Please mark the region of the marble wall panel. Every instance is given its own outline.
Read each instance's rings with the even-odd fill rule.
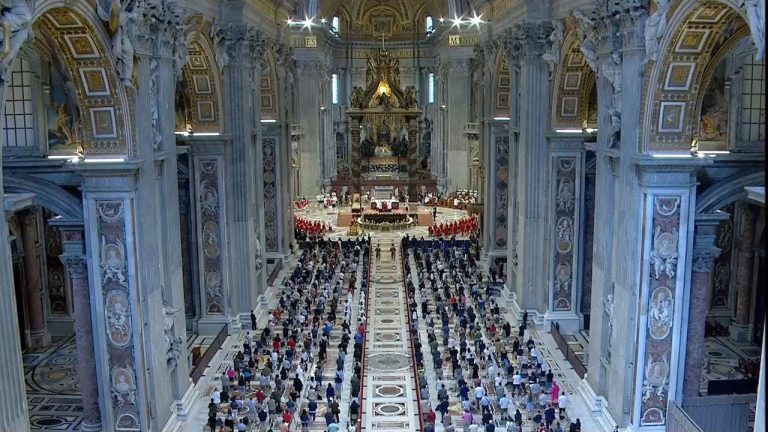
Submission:
[[[507,248],[508,230],[508,205],[510,160],[509,159],[509,136],[497,136],[494,143],[495,147],[494,175],[495,181],[495,201],[496,199],[493,231],[495,244],[498,248],[504,250]]]
[[[677,362],[673,356],[676,349],[673,345],[673,340],[678,329],[673,329],[682,310],[679,304],[678,281],[681,272],[680,261],[684,261],[683,256],[687,226],[681,223],[687,194],[653,194],[648,197],[650,208],[650,222],[647,226],[651,249],[647,253],[644,287],[647,291],[642,296],[644,316],[640,324],[641,353],[638,368],[640,390],[639,411],[639,426],[660,426],[666,423],[667,403],[674,388],[672,384],[675,379]]]
[[[134,308],[140,302],[135,287],[129,286],[129,254],[133,254],[128,245],[132,243],[128,236],[128,228],[132,222],[130,215],[132,211],[130,200],[96,200],[95,205],[97,222],[99,254],[99,274],[105,319],[107,351],[106,355],[109,378],[110,395],[107,409],[111,410],[111,417],[114,423],[110,428],[119,431],[137,431],[143,428],[138,404],[140,400],[138,394],[138,376],[135,364],[136,341],[134,335],[138,313]]]
[[[200,258],[201,283],[203,291],[202,301],[204,313],[208,315],[223,315],[225,308],[223,251],[225,247],[222,226],[225,220],[223,212],[223,187],[222,158],[217,156],[206,157],[196,159],[197,192],[198,198],[197,206],[198,216],[198,237],[200,241]]]
[[[577,200],[577,167],[579,160],[575,157],[554,157],[555,183],[555,199],[553,259],[553,277],[552,281],[553,287],[551,307],[553,311],[571,311],[573,307],[572,301],[573,295],[575,246],[576,242],[576,228]]]
[[[264,218],[265,242],[266,252],[272,252],[274,253],[279,251],[279,229],[278,216],[279,212],[277,174],[278,152],[277,140],[273,137],[264,137],[262,140],[263,158],[263,172],[262,176],[264,201]]]

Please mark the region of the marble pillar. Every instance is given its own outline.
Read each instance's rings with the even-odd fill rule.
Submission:
[[[81,431],[103,431],[99,401],[99,387],[95,362],[93,324],[91,311],[92,309],[88,277],[88,267],[85,252],[85,239],[82,225],[65,225],[57,223],[62,233],[62,254],[59,258],[65,266],[72,290],[75,322],[75,332],[77,351],[77,365],[79,385],[83,409],[83,421],[80,427]]]
[[[511,196],[516,197],[519,208],[516,245],[518,256],[516,283],[518,290],[518,300],[520,308],[539,312],[533,319],[538,319],[547,309],[547,286],[546,245],[550,240],[551,234],[547,229],[549,210],[548,193],[549,179],[547,174],[549,170],[547,137],[550,91],[548,64],[540,57],[547,50],[548,40],[542,35],[549,35],[553,28],[551,21],[524,22],[507,31],[503,40],[504,50],[508,63],[520,65],[520,87],[521,105],[527,108],[520,113],[518,157],[513,163],[517,163],[521,181],[517,183]]]
[[[267,47],[266,37],[261,31],[239,22],[225,24],[218,32],[218,44],[221,50],[227,53],[226,57],[219,60],[223,66],[224,114],[224,132],[232,136],[226,164],[226,194],[228,198],[226,212],[226,242],[220,246],[228,247],[229,285],[222,286],[229,291],[230,323],[237,328],[243,316],[247,319],[250,312],[257,307],[259,295],[265,291],[262,265],[263,228],[260,223],[262,213],[260,191],[256,174],[261,163],[260,154],[260,131],[256,123],[260,122],[260,105],[256,103],[260,79],[260,72]]]
[[[195,215],[195,230],[199,245],[197,249],[197,264],[201,305],[201,315],[198,327],[200,334],[215,335],[234,313],[231,309],[231,293],[228,289],[232,267],[228,267],[229,257],[229,249],[224,245],[228,236],[227,219],[228,197],[225,183],[227,152],[226,142],[222,140],[200,140],[196,138],[188,141],[190,148],[190,167],[193,185],[192,207]]]
[[[101,414],[104,430],[150,430],[150,413],[148,393],[149,379],[147,372],[150,362],[146,355],[152,349],[147,332],[153,326],[143,324],[151,305],[144,299],[152,296],[148,288],[140,286],[140,265],[149,266],[139,254],[141,240],[137,235],[137,190],[139,186],[139,162],[124,162],[117,164],[86,164],[76,167],[83,178],[83,192],[86,248],[88,262],[99,264],[87,266],[91,304],[96,374],[102,403]]]
[[[683,392],[684,397],[699,397],[700,380],[703,366],[705,333],[705,324],[708,308],[707,302],[712,271],[714,262],[721,252],[715,245],[717,229],[721,221],[727,219],[728,215],[724,213],[717,213],[713,214],[700,214],[696,216],[694,231],[694,237],[687,318],[687,336],[684,371]]]
[[[729,330],[732,338],[737,341],[750,341],[751,333],[752,294],[755,236],[756,215],[751,205],[747,203],[739,203],[736,208],[736,233],[734,281],[734,289],[736,293],[735,318]]]
[[[321,53],[316,50],[307,48],[294,50],[297,61],[297,69],[298,77],[295,90],[298,95],[297,115],[296,119],[301,125],[304,134],[300,142],[300,151],[299,155],[301,170],[299,177],[299,196],[314,197],[321,191],[322,181],[324,177],[324,152],[322,146],[324,142],[322,133],[326,125],[326,118],[321,111],[321,106],[324,96],[321,92],[324,87],[324,82],[330,78],[329,60]]]
[[[486,144],[483,149],[489,162],[488,173],[485,180],[486,184],[484,200],[484,238],[483,247],[486,252],[493,256],[500,256],[507,250],[509,219],[508,211],[509,191],[511,179],[510,174],[510,147],[508,122],[497,121],[492,123],[489,128],[489,132]]]
[[[663,430],[667,420],[667,405],[670,400],[680,401],[681,389],[683,382],[682,372],[685,359],[682,340],[686,333],[684,320],[687,310],[686,275],[691,265],[694,218],[693,195],[695,191],[695,171],[694,167],[648,166],[642,168],[640,183],[646,185],[644,196],[642,238],[642,262],[639,295],[640,304],[636,332],[638,341],[634,363],[634,390],[630,423],[637,430]],[[626,358],[626,351],[617,349],[613,357],[614,361]],[[617,331],[621,330],[621,321],[617,319]],[[621,293],[617,293],[617,298],[621,299]]]
[[[16,299],[7,222],[5,214],[0,217],[0,339],[4,344],[0,352],[0,399],[0,430],[7,432],[25,432],[29,430],[28,410],[22,358],[19,326],[17,312],[17,302],[23,299]],[[25,21],[21,18],[13,35],[15,39],[10,45],[6,42],[7,47],[16,49],[0,63],[0,100],[4,101],[7,88],[6,82],[2,77],[6,77],[18,49],[25,41],[21,30],[28,29],[32,24],[31,20]],[[18,17],[31,17],[32,14],[26,2],[19,2],[17,6]],[[5,212],[5,198],[3,192],[3,170],[0,168],[0,210]],[[0,146],[0,159],[4,147]],[[29,30],[27,37],[33,34]]]
[[[351,140],[351,173],[353,181],[352,192],[357,193],[361,193],[361,185],[360,181],[362,172],[361,143],[361,135],[360,131],[361,125],[361,118],[357,117],[352,117],[351,120],[350,132]]]
[[[580,139],[566,140],[551,138],[550,143],[553,150],[551,155],[552,163],[550,170],[551,174],[551,198],[550,225],[552,240],[550,244],[549,289],[547,316],[547,321],[559,323],[561,332],[575,332],[579,330],[578,304],[581,273],[579,264],[581,259],[582,224],[584,152],[581,150],[582,144]]]
[[[418,118],[410,118],[407,125],[408,131],[408,174],[407,193],[411,202],[415,201],[421,192],[418,188],[418,178],[419,159],[418,155],[419,143],[418,122]]]
[[[39,209],[35,208],[24,212],[21,216],[22,243],[24,251],[24,260],[25,288],[27,299],[26,304],[28,311],[31,345],[32,349],[41,349],[47,347],[51,341],[50,333],[47,329],[43,297],[42,264],[40,259],[41,247],[40,224]]]
[[[472,53],[461,48],[451,52],[451,57],[445,60],[443,64],[445,79],[445,129],[446,133],[443,137],[445,144],[444,152],[445,168],[444,176],[446,176],[448,192],[468,188],[469,178],[469,146],[468,139],[463,135],[465,125],[470,115],[469,105],[467,102],[470,98],[470,63]]]

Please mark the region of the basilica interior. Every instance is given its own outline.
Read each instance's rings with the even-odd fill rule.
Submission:
[[[765,0],[0,0],[0,94],[3,100],[0,188],[5,217],[0,219],[0,431],[513,431],[517,432],[714,431],[765,431],[766,214],[765,203]]]

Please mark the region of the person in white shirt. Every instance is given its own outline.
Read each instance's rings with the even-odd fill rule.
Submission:
[[[485,394],[485,391],[482,385],[478,385],[475,389],[474,392],[477,404],[478,409],[480,405],[480,401]]]
[[[563,418],[565,415],[570,402],[570,398],[567,396],[565,391],[564,391],[559,395],[558,402],[558,412],[560,417]]]
[[[513,375],[512,380],[513,378],[513,392],[517,392],[520,390],[522,379],[521,375],[518,372]]]

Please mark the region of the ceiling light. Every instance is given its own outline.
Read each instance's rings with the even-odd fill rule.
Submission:
[[[288,18],[286,21],[287,24],[290,25],[294,24],[293,20],[291,19],[293,18]]]
[[[78,156],[70,155],[50,155],[46,157],[49,159],[71,159]]]
[[[263,123],[275,123],[278,121],[275,119],[261,119],[260,122]]]
[[[651,155],[652,157],[657,158],[690,158],[693,156],[689,153],[656,153]]]
[[[556,129],[555,132],[558,133],[582,133],[584,132],[580,129]]]
[[[458,17],[454,17],[452,20],[454,26],[459,26],[463,23],[463,19]]]
[[[501,116],[499,117],[494,117],[493,120],[498,121],[508,121],[512,119],[509,117]]]
[[[444,23],[445,21],[446,20],[442,17],[441,17],[437,20],[441,23]]]
[[[599,130],[596,128],[585,128],[584,131],[591,134],[591,133],[595,133]]]
[[[483,22],[481,18],[482,15],[478,16],[479,15],[474,14],[472,18],[470,18],[470,22],[471,24],[479,27],[479,24]]]
[[[325,24],[327,22],[325,18],[321,18],[321,23]]]
[[[313,19],[309,18],[307,19],[305,19],[302,23],[304,27],[304,28],[308,28],[312,27],[313,23]]]
[[[218,136],[221,134],[217,132],[198,132],[193,134],[195,135],[193,136]]]
[[[87,158],[82,160],[85,162],[90,163],[113,163],[124,162],[126,158]]]

